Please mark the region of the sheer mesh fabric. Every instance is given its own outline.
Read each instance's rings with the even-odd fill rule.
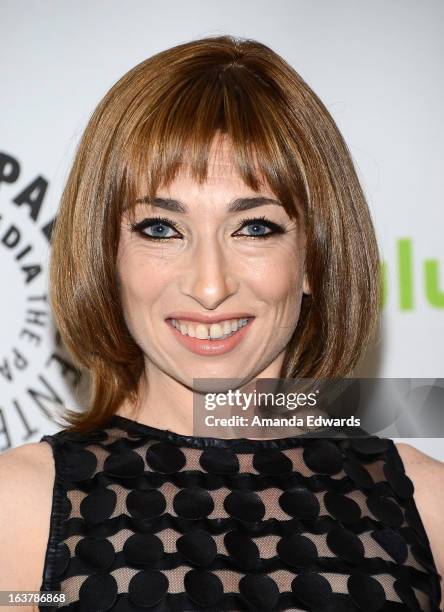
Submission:
[[[42,437],[53,449],[56,470],[50,528],[41,591],[61,590],[66,601],[57,608],[70,611],[264,610],[367,611],[416,610],[439,612],[440,582],[427,536],[413,498],[413,484],[404,472],[404,467],[393,440],[377,438],[320,438],[298,437],[270,440],[232,440],[186,436],[153,428],[117,415],[103,429],[76,435],[63,431]]]

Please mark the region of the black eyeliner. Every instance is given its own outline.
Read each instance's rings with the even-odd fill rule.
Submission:
[[[139,233],[143,238],[154,241],[169,240],[174,237],[167,237],[165,238],[161,236],[157,237],[150,236],[142,231],[148,227],[156,226],[154,225],[162,223],[179,232],[179,230],[171,220],[165,217],[159,217],[154,217],[146,218],[139,222],[131,224],[131,231]]]
[[[157,236],[159,237],[150,236],[142,231],[146,229],[146,228],[154,226],[157,224],[165,224],[175,231],[180,232],[176,225],[169,219],[165,217],[156,216],[154,217],[146,218],[139,222],[130,224],[131,230],[138,233],[143,237],[153,241],[169,240],[176,237],[167,237]],[[268,219],[264,216],[259,217],[245,218],[240,220],[241,225],[237,231],[241,230],[248,225],[258,224],[266,226],[273,231],[267,234],[258,235],[240,236],[241,237],[265,239],[274,235],[287,233],[286,232],[285,228],[281,225],[274,222]]]
[[[285,228],[281,225],[274,222],[268,219],[264,216],[260,216],[262,217],[247,218],[241,219],[241,226],[238,231],[244,228],[245,226],[256,223],[266,225],[274,231],[272,233],[260,236],[247,236],[255,238],[253,237],[265,238],[272,235],[277,234],[282,234],[286,232]]]

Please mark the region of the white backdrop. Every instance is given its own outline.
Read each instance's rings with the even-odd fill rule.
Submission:
[[[0,162],[0,266],[2,297],[0,304],[0,450],[39,439],[42,434],[58,430],[51,420],[56,401],[78,406],[82,394],[73,396],[72,386],[76,377],[56,339],[45,297],[47,290],[48,241],[44,230],[56,214],[59,198],[79,138],[93,109],[111,85],[131,67],[151,55],[172,45],[209,35],[228,34],[254,38],[272,47],[293,65],[324,102],[338,124],[350,148],[372,212],[387,273],[387,287],[381,344],[367,357],[359,372],[366,376],[432,378],[444,376],[444,303],[442,173],[444,127],[442,120],[444,72],[442,66],[444,39],[444,3],[438,0],[291,0],[157,1],[84,0],[74,3],[61,0],[0,0],[1,73]],[[417,439],[409,441],[430,454],[444,461],[444,450],[439,439]]]

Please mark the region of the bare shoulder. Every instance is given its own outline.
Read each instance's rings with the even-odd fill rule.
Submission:
[[[46,441],[21,445],[0,454],[0,568],[0,590],[36,590],[40,589],[49,530],[55,470],[52,449]]]
[[[424,453],[417,448],[408,443],[400,442],[395,444],[401,456],[404,455],[409,459],[413,460],[416,462],[430,462],[435,463],[438,465],[444,466],[444,463]]]
[[[427,533],[438,572],[444,577],[444,516],[442,510],[444,506],[444,463],[426,454],[409,444],[405,443],[397,443],[396,446],[404,464],[405,472],[412,481],[414,486],[414,498],[425,529]]]
[[[429,505],[437,511],[437,517],[439,514],[439,507],[435,507],[435,503],[439,498],[440,495],[444,495],[444,463],[424,453],[415,447],[407,443],[397,443],[396,446],[403,462],[407,474],[413,482],[415,488],[415,492],[421,493],[429,492],[425,499],[421,499],[425,503],[430,502]]]
[[[52,450],[49,444],[45,442],[36,442],[32,443],[27,443],[0,453],[0,466],[7,465],[11,468],[17,468],[26,466],[30,467],[38,465],[41,466],[45,466],[52,470],[53,466],[53,461]]]

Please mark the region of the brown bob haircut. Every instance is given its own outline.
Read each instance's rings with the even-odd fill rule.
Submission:
[[[254,40],[220,36],[184,43],[154,55],[131,69],[111,88],[94,111],[83,134],[61,200],[60,209],[53,229],[50,268],[50,298],[56,324],[75,365],[91,377],[91,393],[88,411],[63,411],[70,431],[84,432],[104,425],[126,398],[136,402],[139,381],[144,369],[144,355],[128,331],[122,311],[116,275],[116,261],[122,212],[142,197],[153,197],[159,185],[169,185],[185,159],[197,181],[205,181],[209,150],[216,131],[224,132],[232,141],[236,166],[245,183],[256,191],[263,175],[291,218],[298,217],[296,200],[302,205],[306,237],[305,270],[312,294],[303,296],[299,321],[287,348],[281,377],[336,378],[349,376],[379,326],[380,292],[379,254],[371,217],[347,147],[327,108],[293,68],[270,48]]]

